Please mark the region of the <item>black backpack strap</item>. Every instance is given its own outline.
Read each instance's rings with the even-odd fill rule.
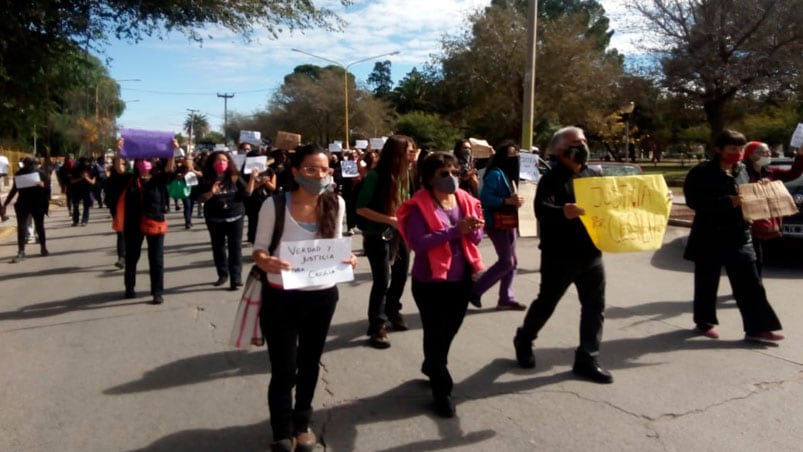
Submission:
[[[280,191],[280,192],[273,194],[272,199],[275,211],[275,223],[270,245],[268,249],[269,254],[273,256],[283,233],[285,220],[286,202],[285,193]]]

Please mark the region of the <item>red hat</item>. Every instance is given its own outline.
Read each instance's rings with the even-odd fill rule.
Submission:
[[[763,148],[769,148],[765,143],[757,141],[751,141],[745,145],[743,150],[744,154],[744,159],[747,160],[751,158],[752,154],[759,150]]]

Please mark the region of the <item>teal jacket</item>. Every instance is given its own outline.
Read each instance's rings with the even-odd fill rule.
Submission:
[[[509,179],[503,171],[499,168],[491,168],[485,175],[483,179],[483,185],[480,194],[480,200],[482,204],[484,220],[486,228],[493,228],[493,216],[491,212],[495,209],[503,206],[504,200],[513,194],[513,190]]]

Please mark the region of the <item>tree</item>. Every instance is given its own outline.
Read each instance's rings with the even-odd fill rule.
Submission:
[[[441,61],[440,108],[454,124],[460,124],[468,133],[485,137],[492,141],[521,136],[521,117],[526,39],[526,1],[493,1],[491,6],[470,17],[471,29],[462,36],[444,40]],[[596,1],[579,1],[553,2],[541,0],[549,6],[539,11],[536,82],[536,123],[543,127],[571,124],[581,124],[592,132],[604,125],[604,119],[620,101],[616,84],[623,71],[622,57],[614,51],[605,51],[609,36],[604,11]]]
[[[345,74],[342,67],[334,65],[323,67],[306,65],[295,68],[293,73],[286,76],[282,85],[274,94],[270,102],[266,118],[269,136],[273,136],[278,129],[301,134],[305,142],[324,144],[337,140],[341,140],[344,135],[345,112],[344,85],[344,77],[346,77],[349,100],[349,127],[356,131],[388,130],[389,107],[374,97],[371,92],[357,87],[352,74]]]
[[[376,97],[383,98],[387,98],[393,88],[393,83],[391,75],[391,60],[386,60],[384,61],[375,63],[373,70],[369,75],[367,82],[370,85],[374,87],[373,92]]]
[[[207,116],[203,114],[195,114],[191,112],[187,116],[183,125],[183,130],[185,131],[195,140],[204,138],[209,132],[210,128]]]
[[[438,104],[437,85],[439,81],[432,72],[420,71],[414,66],[390,93],[388,97],[392,101],[397,112],[402,114],[413,111],[419,111],[432,112],[436,110]]]
[[[102,53],[110,37],[136,42],[147,36],[161,36],[166,33],[177,31],[200,43],[204,38],[202,30],[211,25],[229,30],[246,39],[252,39],[255,29],[266,29],[273,38],[285,29],[304,29],[317,26],[337,28],[343,23],[328,9],[319,7],[309,0],[289,0],[278,2],[271,0],[207,0],[202,2],[191,0],[158,1],[154,0],[134,1],[100,0],[89,2],[82,0],[41,0],[30,2],[0,0],[0,7],[5,18],[0,23],[0,136],[13,138],[31,129],[31,122],[41,123],[42,118],[50,117],[63,92],[61,84],[71,86],[72,79],[85,78],[84,84],[92,84],[87,72],[79,66],[68,72],[50,70],[63,65],[66,54]]]
[[[407,135],[413,138],[418,146],[422,148],[438,151],[446,151],[451,149],[457,139],[461,137],[460,131],[436,114],[417,111],[413,111],[402,115],[395,121],[395,129],[397,133]]]
[[[664,87],[699,104],[704,110],[712,138],[724,129],[730,104],[739,96],[775,93],[787,90],[803,69],[803,60],[800,56],[803,51],[803,13],[798,0],[692,0],[684,1],[652,0],[632,0],[630,7],[644,19],[644,28],[655,37],[655,44],[647,47],[660,62]]]

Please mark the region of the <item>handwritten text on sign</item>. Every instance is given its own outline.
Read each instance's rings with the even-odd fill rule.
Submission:
[[[580,217],[593,242],[600,250],[608,252],[624,252],[653,250],[661,247],[671,207],[671,203],[667,196],[669,191],[662,175],[640,176],[596,177],[574,179],[574,186],[577,205],[585,210],[585,214]]]
[[[291,270],[282,270],[282,284],[284,289],[294,289],[333,284],[339,282],[352,281],[354,278],[352,266],[342,261],[349,259],[351,255],[351,237],[336,239],[323,239],[304,241],[281,242],[279,257],[291,263]]]

